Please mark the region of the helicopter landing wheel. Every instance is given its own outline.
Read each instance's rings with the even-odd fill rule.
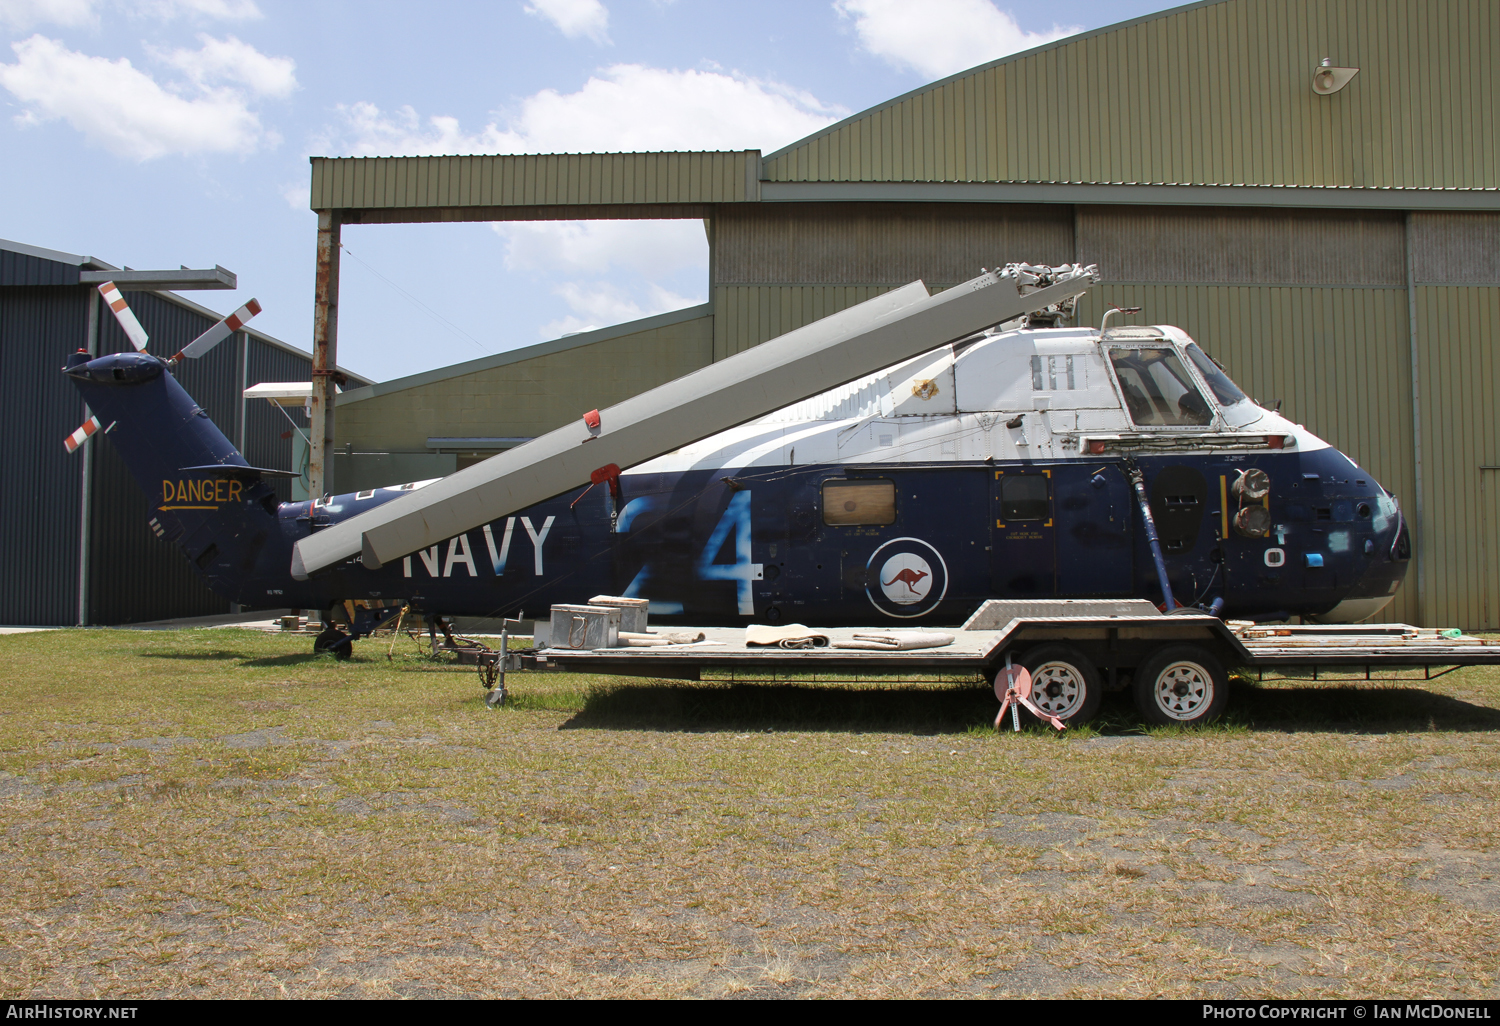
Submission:
[[[314,651],[318,653],[326,652],[332,654],[336,660],[343,661],[349,659],[352,654],[352,639],[335,626],[328,626],[314,640]]]

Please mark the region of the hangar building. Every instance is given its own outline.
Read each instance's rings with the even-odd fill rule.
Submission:
[[[96,291],[99,279],[113,278],[152,340],[148,352],[172,354],[194,339],[223,316],[166,289],[233,288],[233,275],[226,271],[126,272],[98,259],[0,240],[0,435],[6,443],[0,466],[0,624],[43,626],[86,624],[108,625],[231,612],[230,603],[209,592],[176,547],[157,538],[146,525],[151,516],[147,502],[112,446],[96,438],[71,455],[62,442],[86,418],[85,405],[61,370],[69,355],[80,348],[101,355],[133,348]],[[290,424],[268,403],[243,399],[243,389],[258,382],[309,379],[311,355],[247,327],[197,360],[184,361],[173,373],[254,466],[291,469]],[[300,427],[307,426],[301,410],[287,411]],[[286,499],[288,484],[277,484]]]
[[[778,151],[313,159],[311,206],[343,223],[615,218],[703,218],[711,244],[708,304],[344,393],[335,408],[338,443],[352,449],[470,460],[916,278],[945,287],[1008,260],[1098,263],[1106,281],[1082,303],[1081,321],[1096,324],[1107,305],[1141,305],[1143,322],[1178,324],[1204,343],[1254,397],[1283,409],[1358,460],[1397,494],[1416,529],[1417,563],[1389,616],[1425,625],[1500,628],[1500,364],[1494,345],[1500,310],[1500,8],[1488,0],[1208,0],[1076,36],[954,75],[874,107]],[[1314,88],[1323,61],[1359,71],[1336,91]]]

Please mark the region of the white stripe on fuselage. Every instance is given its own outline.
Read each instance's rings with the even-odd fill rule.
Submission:
[[[897,365],[631,468],[629,474],[679,473],[691,471],[840,463],[958,462],[1098,458],[1079,451],[1078,438],[1135,432],[1107,378],[1096,334],[1087,328],[1003,333],[967,347],[956,360],[951,346]],[[1254,439],[1271,433],[1293,436],[1295,451],[1310,452],[1329,445],[1301,426],[1247,401],[1220,412],[1219,422],[1202,430],[1221,436],[1236,429],[1223,422],[1231,420]],[[914,397],[914,368],[928,385],[948,374],[946,387],[958,393],[1007,397],[1016,401],[989,409],[964,409],[955,394],[940,403],[942,386],[930,396],[933,406],[946,405],[952,412],[923,413],[924,399]],[[1080,361],[1073,371],[1074,388],[1020,389],[1016,383],[1031,384],[1030,357]],[[1191,340],[1177,328],[1163,327],[1162,336],[1180,342]],[[1156,433],[1191,438],[1193,429]],[[1055,371],[1050,363],[1043,384],[1052,385]],[[1068,383],[1065,370],[1058,386]]]

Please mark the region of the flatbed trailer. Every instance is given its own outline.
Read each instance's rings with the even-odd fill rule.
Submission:
[[[1425,681],[1459,666],[1500,664],[1500,641],[1401,624],[1329,625],[1232,624],[1205,613],[1162,614],[1146,600],[993,601],[985,602],[944,647],[885,651],[834,647],[857,633],[888,633],[890,628],[818,628],[830,640],[828,647],[792,649],[746,645],[744,628],[692,628],[704,641],[683,645],[578,649],[547,647],[505,654],[500,665],[505,670],[554,671],[683,680],[703,680],[705,671],[738,675],[790,674],[820,676],[837,673],[905,679],[928,675],[971,674],[993,681],[1011,666],[1024,666],[1033,682],[1033,697],[1046,713],[1079,723],[1093,716],[1103,692],[1133,687],[1137,703],[1146,719],[1163,723],[1207,722],[1221,714],[1228,697],[1227,668],[1246,667],[1262,671],[1310,668],[1318,679],[1371,679],[1375,671],[1420,670]],[[498,697],[504,699],[504,680],[500,674]]]

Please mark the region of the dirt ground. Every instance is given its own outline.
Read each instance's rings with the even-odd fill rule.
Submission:
[[[1111,695],[1099,724],[1061,738],[1041,729],[995,734],[995,696],[980,684],[670,684],[559,675],[512,675],[514,702],[489,711],[472,672],[420,660],[404,638],[388,662],[384,644],[363,641],[351,663],[310,655],[308,639],[228,629],[185,632],[68,631],[0,636],[0,991],[5,997],[328,996],[966,996],[970,995],[1496,997],[1499,948],[1500,670],[1468,669],[1433,681],[1343,685],[1238,680],[1226,723],[1204,730],[1145,729],[1125,700]]]

